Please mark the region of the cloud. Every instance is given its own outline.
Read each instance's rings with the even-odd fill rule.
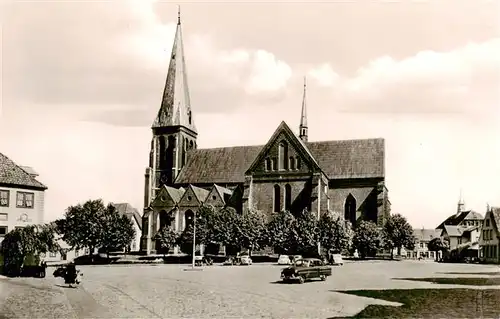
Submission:
[[[500,73],[500,37],[483,43],[472,43],[453,51],[447,52],[422,51],[411,57],[397,61],[389,56],[380,57],[370,62],[367,66],[360,68],[355,76],[343,80],[343,87],[337,97],[345,101],[341,110],[346,112],[393,113],[472,113],[479,114],[493,111],[499,101]]]
[[[330,64],[326,63],[323,64],[310,70],[308,73],[317,83],[319,86],[326,87],[332,86],[336,83],[339,78],[339,74],[335,73]]]
[[[380,113],[403,114],[407,113],[440,114],[466,114],[476,116],[489,116],[498,109],[500,98],[500,37],[481,43],[471,43],[457,49],[447,52],[423,51],[405,59],[397,60],[388,55],[374,59],[361,68],[351,77],[346,76],[340,77],[329,64],[325,63],[310,69],[308,73],[319,86],[332,88],[331,100],[337,111],[360,113]]]
[[[69,115],[83,112],[82,119],[107,122],[117,125],[150,125],[159,106],[169,62],[176,25],[176,16],[172,14],[171,21],[163,22],[154,10],[155,1],[128,1],[120,3],[44,3],[43,7],[39,4],[16,3],[11,6],[4,29],[4,76],[5,107],[25,107],[29,105],[38,105],[39,111],[50,111],[56,109]],[[190,82],[193,106],[198,113],[207,112],[233,111],[253,99],[261,103],[272,102],[283,97],[283,91],[291,74],[291,67],[266,50],[239,48],[225,50],[217,47],[217,41],[209,35],[198,33],[189,33],[184,39],[188,77],[198,79]],[[115,110],[114,105],[122,105],[125,111]]]

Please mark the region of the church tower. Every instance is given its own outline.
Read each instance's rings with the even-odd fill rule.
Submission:
[[[152,125],[152,136],[149,166],[146,171],[145,182],[145,208],[149,206],[160,188],[164,185],[172,185],[181,169],[186,163],[188,150],[197,148],[197,131],[195,126],[191,107],[182,37],[180,14],[179,10],[176,31],[164,90],[160,108]]]
[[[307,119],[306,98],[306,79],[304,76],[304,83],[303,100],[302,104],[301,117],[299,129],[299,135],[300,139],[304,142],[308,142],[308,132]]]

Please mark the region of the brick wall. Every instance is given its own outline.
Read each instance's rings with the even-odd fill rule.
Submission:
[[[302,192],[307,191],[308,184],[308,180],[292,181],[274,180],[276,181],[253,181],[251,199],[252,204],[255,209],[270,213],[273,213],[274,195],[274,185],[279,185],[281,189],[281,210],[284,210],[285,206],[285,185],[289,184],[291,187],[292,208],[298,209],[305,204],[300,195]]]

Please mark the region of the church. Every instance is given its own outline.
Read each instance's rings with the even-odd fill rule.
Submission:
[[[385,179],[385,139],[369,139],[322,141],[308,141],[308,132],[305,82],[299,126],[297,133],[283,121],[264,145],[198,149],[197,144],[198,132],[195,125],[187,78],[180,17],[179,16],[164,90],[160,108],[152,125],[152,136],[149,164],[145,173],[145,188],[141,251],[148,254],[157,252],[156,242],[152,238],[165,225],[181,231],[194,220],[195,213],[203,205],[210,205],[216,208],[232,207],[241,213],[253,209],[271,213],[287,210],[293,212],[307,210],[317,215],[329,211],[338,213],[355,226],[361,220],[370,220],[382,226],[390,213],[390,204]]]

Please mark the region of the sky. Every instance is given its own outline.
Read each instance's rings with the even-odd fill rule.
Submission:
[[[461,189],[466,207],[484,214],[487,204],[500,207],[500,2],[475,0],[411,1],[251,2],[182,2],[141,0],[133,1],[18,1],[0,0],[1,57],[0,151],[20,165],[32,166],[40,175],[38,179],[48,186],[45,209],[47,221],[62,217],[67,207],[91,199],[101,198],[106,202],[129,202],[139,210],[143,209],[144,175],[148,162],[152,123],[160,105],[177,18],[177,4],[181,5],[184,45],[194,119],[198,130],[198,147],[265,144],[282,120],[298,131],[304,75],[307,79],[309,141],[384,137],[386,144],[386,180],[393,212],[403,214],[414,227],[434,228],[446,217],[455,212]]]

